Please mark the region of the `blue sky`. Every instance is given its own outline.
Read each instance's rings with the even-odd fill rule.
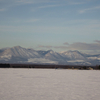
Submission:
[[[19,45],[26,48],[42,49],[45,50],[52,49],[55,51],[77,50],[89,53],[100,53],[100,0],[0,0],[0,48],[17,46]]]

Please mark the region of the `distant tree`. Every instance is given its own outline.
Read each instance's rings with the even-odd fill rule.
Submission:
[[[87,69],[86,66],[83,66],[83,69]]]
[[[0,68],[10,68],[10,64],[0,64]]]
[[[100,69],[100,64],[98,67],[99,71]]]

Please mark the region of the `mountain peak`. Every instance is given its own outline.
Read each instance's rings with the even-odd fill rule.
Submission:
[[[66,51],[60,52],[65,54],[70,53],[79,53],[79,54],[81,53],[77,50],[68,50],[70,51]]]
[[[52,54],[53,53],[55,52],[51,49],[52,50],[48,50],[48,52]]]
[[[77,50],[70,50],[66,52],[78,52],[79,54],[79,51]]]
[[[15,46],[12,48],[23,48],[20,46]]]

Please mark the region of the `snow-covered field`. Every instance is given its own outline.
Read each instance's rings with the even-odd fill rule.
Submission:
[[[0,100],[100,100],[100,71],[96,70],[77,70],[59,69],[13,69],[9,68],[11,69],[0,69]]]

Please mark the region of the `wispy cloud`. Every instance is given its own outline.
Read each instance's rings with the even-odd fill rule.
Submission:
[[[30,4],[35,3],[33,4],[39,3],[43,3],[54,2],[50,0],[18,0],[15,2],[26,4]]]
[[[30,0],[17,0],[16,2],[20,3],[29,4],[33,3],[35,1],[33,0],[34,1]]]
[[[76,5],[85,4],[87,2],[69,2],[70,5]]]
[[[30,19],[25,21],[27,23],[29,23],[36,22],[40,20],[41,19]]]
[[[100,40],[95,40],[95,42],[100,43]]]
[[[16,19],[13,21],[11,22],[20,23],[33,23],[39,21],[41,19],[37,19],[33,18],[31,19]]]
[[[34,4],[47,3],[53,2],[55,1],[47,0],[8,0],[10,1],[6,0],[0,0],[0,5],[1,3],[2,7],[5,7],[7,9],[20,5]],[[0,10],[1,11],[5,11],[5,9],[3,8],[1,9]]]
[[[48,5],[44,6],[37,7],[40,8],[52,8],[52,7],[63,6],[61,5]]]
[[[100,50],[100,43],[88,43],[77,42],[75,43],[71,44],[67,47],[70,49],[77,50]]]
[[[40,6],[33,8],[35,7],[31,8],[32,13],[33,12],[37,11],[41,9],[51,8],[58,7],[65,6],[65,3],[64,5],[58,4],[53,4],[49,5],[51,4],[45,4],[47,5]]]
[[[44,45],[46,46],[42,45],[39,45],[38,48],[51,49],[55,48],[56,49],[67,49],[67,47],[65,46],[56,46]]]
[[[39,45],[38,48],[45,48],[49,49],[53,47],[53,46],[48,45],[48,46]]]
[[[97,7],[88,8],[81,10],[79,10],[79,12],[80,14],[85,13],[92,10],[96,10],[100,9],[100,6],[95,6]]]
[[[62,44],[66,45],[70,45],[69,44],[68,42],[66,42]]]
[[[1,7],[0,12],[6,11],[7,9],[6,8],[2,8]]]
[[[99,34],[100,30],[100,24],[99,20],[77,20],[65,21],[65,23],[69,23],[65,25],[67,26],[62,26],[61,24],[63,23],[60,23],[60,25],[58,20],[60,19],[55,20],[57,19],[50,20],[50,21],[47,19],[48,20],[44,19],[34,18],[28,19],[30,18],[24,19],[19,19],[21,18],[17,19],[16,18],[9,20],[7,23],[10,22],[10,23],[14,23],[16,25],[11,25],[13,24],[9,25],[7,24],[3,26],[1,24],[0,29],[3,32],[12,32],[10,31],[14,32],[16,31],[20,33],[21,32],[29,32],[34,33],[32,32],[37,33],[44,33],[53,34],[51,33],[56,34],[61,34],[76,35],[74,34],[79,35],[87,35],[85,36],[93,34],[96,34],[94,33]],[[45,22],[46,22],[46,25],[40,24],[44,22]],[[37,22],[37,25],[33,24],[36,22]],[[48,23],[50,24],[52,25],[48,25]],[[6,23],[6,21],[4,22]],[[28,22],[28,26],[27,24]],[[30,22],[30,26],[29,24]],[[17,25],[19,26],[16,26]]]
[[[77,42],[70,44],[67,42],[63,43],[65,44],[61,46],[42,46],[44,45],[38,47],[50,49],[48,48],[57,49],[65,50],[63,49],[68,50],[74,50],[85,51],[89,51],[87,52],[91,51],[89,52],[94,51],[99,51],[100,53],[100,40],[95,40],[95,42],[93,43]]]

